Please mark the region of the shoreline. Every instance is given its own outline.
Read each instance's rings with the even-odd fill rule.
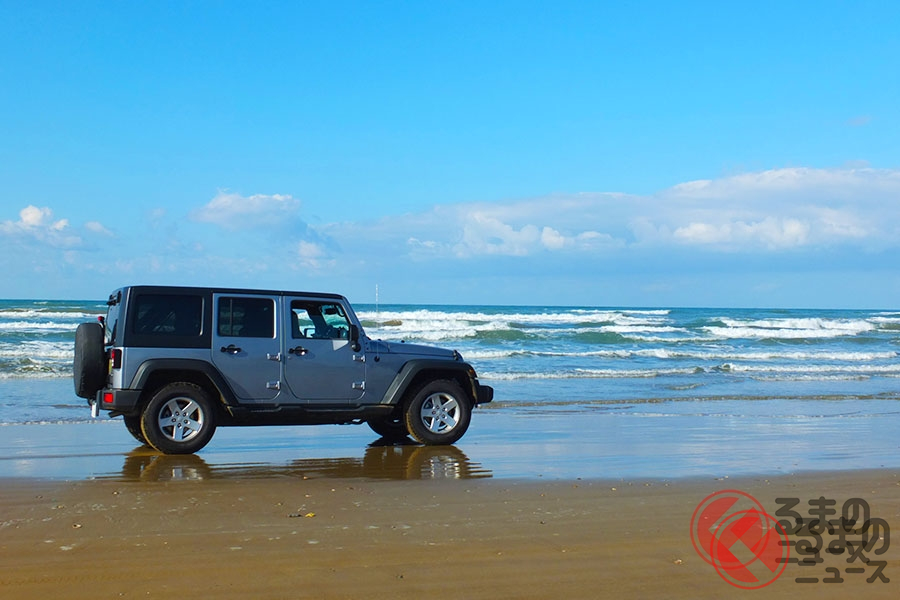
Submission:
[[[625,413],[581,407],[515,409],[507,406],[477,412],[467,435],[455,446],[381,445],[367,426],[222,428],[199,455],[166,456],[136,445],[121,421],[0,426],[0,582],[6,598],[62,597],[79,598],[161,597],[189,590],[219,598],[522,598],[664,597],[677,599],[730,597],[736,589],[696,552],[691,534],[692,517],[709,494],[734,489],[750,494],[768,515],[779,512],[778,498],[796,498],[805,512],[816,498],[834,499],[838,510],[853,497],[866,501],[874,517],[900,528],[900,453],[893,433],[900,417],[890,410],[858,415],[853,404],[824,403],[804,415],[773,414],[765,404],[742,405],[740,414],[657,411]],[[895,598],[900,587],[900,544],[871,559],[886,561],[887,583],[865,581],[875,572],[848,573],[844,557],[828,555],[810,570],[792,564],[762,592],[768,598],[837,598],[862,593],[871,598]],[[844,575],[840,586],[822,583],[836,569]],[[796,583],[815,576],[817,584]]]
[[[668,479],[712,478],[818,472],[851,472],[861,469],[900,469],[900,444],[893,433],[900,428],[900,411],[893,400],[855,400],[851,401],[804,401],[801,407],[773,401],[707,403],[689,402],[632,406],[628,411],[590,405],[538,406],[519,407],[506,404],[475,412],[469,431],[454,447],[429,447],[387,444],[366,426],[288,426],[220,428],[209,445],[191,458],[159,457],[137,443],[126,430],[121,419],[102,419],[92,422],[0,425],[0,477],[64,480],[71,479],[128,479],[143,471],[142,462],[170,463],[170,470],[185,469],[215,477],[250,478],[297,476],[361,477],[375,479],[444,478],[481,478],[535,480],[618,479],[629,478]]]

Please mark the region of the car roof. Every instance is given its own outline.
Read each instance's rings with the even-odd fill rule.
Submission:
[[[117,292],[129,290],[145,293],[157,293],[161,294],[170,293],[193,294],[235,294],[281,296],[299,296],[325,298],[337,300],[346,300],[345,296],[335,293],[257,289],[248,288],[214,287],[178,286],[162,285],[129,285],[114,291],[111,297],[116,296]]]

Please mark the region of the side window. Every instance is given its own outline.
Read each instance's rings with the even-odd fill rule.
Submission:
[[[349,322],[342,306],[336,303],[326,303],[314,301],[304,301],[294,300],[291,304],[292,338],[297,339],[305,338],[320,339],[349,339]]]
[[[218,313],[217,330],[219,336],[232,337],[243,337],[270,338],[274,337],[274,303],[271,299],[265,298],[233,297],[221,297],[218,302]]]
[[[150,335],[200,336],[202,324],[203,300],[201,296],[191,295],[178,295],[147,294],[136,297],[136,310],[133,322],[133,331],[138,334]]]

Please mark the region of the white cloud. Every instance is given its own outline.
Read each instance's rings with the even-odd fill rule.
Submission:
[[[299,219],[300,201],[289,195],[276,194],[272,195],[257,194],[249,196],[242,196],[236,193],[220,192],[208,203],[191,214],[193,220],[217,225],[230,230],[276,227]]]
[[[599,274],[637,271],[666,273],[656,280],[667,285],[679,273],[701,271],[739,254],[754,258],[747,262],[770,272],[826,255],[846,269],[894,268],[885,258],[900,251],[900,171],[845,167],[840,169],[780,169],[684,183],[651,195],[580,193],[494,202],[462,203],[368,221],[347,221],[308,225],[300,220],[300,201],[286,195],[241,195],[222,192],[192,214],[194,220],[234,230],[242,229],[242,244],[219,244],[220,231],[187,223],[160,210],[144,216],[157,235],[149,236],[119,234],[121,245],[118,265],[107,260],[85,261],[85,250],[112,231],[95,220],[75,226],[46,207],[26,206],[14,220],[0,221],[0,240],[6,255],[4,268],[14,264],[23,247],[29,249],[29,263],[51,270],[67,264],[78,271],[108,274],[147,273],[168,281],[177,272],[188,281],[254,280],[268,276],[269,287],[301,270],[307,275],[344,281],[399,275],[409,267],[422,277],[476,272],[487,278],[499,273],[509,278],[578,272]],[[282,246],[291,250],[279,260],[272,258]]]
[[[113,236],[112,232],[100,223],[96,221],[89,221],[84,224],[85,229],[92,233],[107,236]]]
[[[684,183],[648,196],[601,193],[584,193],[490,203],[475,203],[439,206],[425,212],[389,217],[366,223],[334,223],[315,228],[325,234],[348,254],[365,256],[372,247],[383,249],[382,255],[406,256],[422,260],[449,258],[561,256],[560,260],[570,260],[573,255],[595,260],[614,255],[621,257],[634,250],[664,252],[669,248],[705,253],[721,251],[772,254],[792,252],[802,248],[845,247],[850,251],[900,246],[900,171],[865,168],[821,169],[787,168]]]
[[[683,183],[649,196],[597,193],[562,194],[518,200],[441,205],[421,212],[385,217],[375,221],[344,221],[297,227],[279,236],[292,235],[296,264],[307,269],[366,269],[375,264],[394,265],[406,259],[422,263],[439,260],[507,259],[541,258],[541,264],[571,265],[574,258],[596,263],[671,251],[695,253],[699,257],[722,251],[780,257],[803,249],[842,248],[849,253],[900,247],[900,171],[865,168],[830,169],[786,168]],[[193,215],[195,219],[234,229],[299,223],[300,202],[289,196],[220,194]]]
[[[550,227],[544,227],[541,233],[541,244],[546,248],[552,250],[559,250],[563,248],[567,245],[567,239],[558,231]]]
[[[308,241],[300,241],[297,245],[297,255],[298,261],[294,266],[314,270],[319,270],[333,267],[335,263],[333,259],[329,257],[325,248],[319,244]]]
[[[791,168],[743,174],[716,180],[703,180],[679,184],[648,199],[648,210],[636,211],[630,225],[636,242],[647,245],[686,244],[738,251],[781,251],[793,248],[854,244],[867,247],[894,246],[897,242],[896,232],[900,224],[900,171],[865,168],[825,169]]]
[[[476,255],[493,255],[524,256],[534,251],[540,244],[540,231],[536,226],[528,224],[518,229],[498,219],[476,211],[462,225],[462,240],[454,246],[454,251],[457,256],[464,257]]]
[[[82,239],[76,234],[69,231],[70,227],[68,219],[53,220],[53,211],[47,207],[38,207],[30,205],[19,211],[19,221],[5,221],[0,224],[0,235],[23,240],[31,239],[54,247],[65,248],[73,248],[81,245]]]
[[[694,223],[675,229],[673,236],[676,241],[686,244],[711,245],[726,247],[745,247],[760,244],[770,249],[786,248],[803,245],[807,240],[810,228],[808,224],[795,219],[779,219],[768,217],[761,221],[750,223],[740,221],[718,225],[706,223]]]
[[[662,192],[659,196],[689,200],[730,199],[743,199],[754,198],[759,202],[787,198],[814,200],[818,196],[820,200],[851,199],[858,201],[866,201],[866,195],[900,190],[900,171],[887,169],[859,168],[825,169],[803,168],[783,168],[740,174],[713,180],[699,180],[682,183]]]
[[[40,208],[30,205],[20,211],[20,220],[18,224],[24,228],[32,228],[44,226],[52,217],[52,211],[46,207]]]

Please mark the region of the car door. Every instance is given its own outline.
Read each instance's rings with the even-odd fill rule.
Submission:
[[[274,296],[237,294],[214,294],[215,318],[212,353],[213,362],[222,374],[240,401],[246,403],[270,403],[278,397],[282,386],[281,351],[280,341],[277,335],[280,298]]]
[[[364,353],[360,350],[355,351],[350,341],[350,320],[343,304],[336,299],[320,299],[309,297],[285,297],[284,339],[286,347],[284,367],[285,381],[292,394],[299,402],[317,404],[350,403],[362,397],[365,389],[365,364]]]

